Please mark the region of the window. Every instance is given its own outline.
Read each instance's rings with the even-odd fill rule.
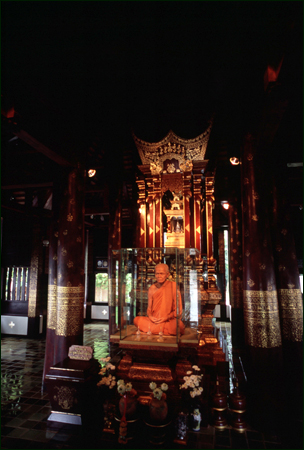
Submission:
[[[108,273],[106,272],[100,272],[95,274],[95,302],[98,303],[108,303],[108,284],[109,286],[108,279]]]
[[[225,303],[230,306],[230,290],[229,271],[229,235],[228,230],[224,230],[224,248],[225,268],[225,282],[226,280],[225,287]]]
[[[7,267],[6,273],[5,290],[5,301],[28,301],[29,289],[29,267],[19,267],[13,266],[11,267]]]

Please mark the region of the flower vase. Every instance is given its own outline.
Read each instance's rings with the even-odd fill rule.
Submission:
[[[201,426],[201,415],[200,410],[199,408],[194,406],[193,409],[193,411],[191,413],[191,427],[193,431],[199,431]]]
[[[149,403],[149,412],[151,420],[156,423],[161,424],[159,423],[164,423],[167,417],[168,413],[168,406],[166,400],[163,399],[159,400],[155,398],[151,398],[150,402]]]
[[[119,405],[119,410],[122,417],[123,417],[125,411],[125,416],[127,420],[132,419],[136,415],[137,407],[137,399],[136,397],[132,397],[127,395],[120,398]],[[126,406],[125,404],[126,401]]]
[[[185,444],[187,443],[188,431],[188,411],[181,411],[176,419],[175,424],[176,436],[174,440],[175,443],[180,444],[180,443]]]

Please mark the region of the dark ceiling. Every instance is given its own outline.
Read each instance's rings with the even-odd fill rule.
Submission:
[[[264,99],[264,74],[268,64],[275,68],[284,57],[280,75],[288,105],[276,138],[275,153],[267,158],[286,168],[288,163],[302,162],[303,5],[300,1],[260,2],[119,2],[107,1],[85,2],[59,2],[5,1],[1,3],[2,37],[2,205],[6,207],[16,201],[18,190],[41,206],[46,207],[54,178],[60,167],[80,159],[88,166],[97,166],[97,177],[87,185],[87,210],[103,203],[101,213],[107,209],[106,190],[116,185],[123,176],[127,181],[127,195],[132,196],[131,180],[140,161],[132,137],[132,130],[142,139],[152,142],[160,141],[171,129],[182,138],[192,138],[204,132],[212,115],[214,122],[206,155],[212,167],[217,166],[218,180],[223,179],[221,190],[225,190],[230,171],[229,156],[239,153],[244,133],[254,128],[260,119],[259,111]],[[291,175],[297,193],[294,204],[302,204],[302,168],[295,168]]]

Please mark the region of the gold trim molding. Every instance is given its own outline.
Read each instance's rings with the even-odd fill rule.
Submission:
[[[57,318],[56,335],[61,336],[74,336],[82,333],[83,326],[83,315],[84,293],[84,286],[70,287],[57,286]]]
[[[246,338],[247,344],[253,347],[268,348],[278,347],[282,344],[279,313],[277,291],[268,291],[244,290],[243,292],[244,306],[244,318]]]
[[[303,339],[303,306],[301,290],[299,289],[279,289],[278,292],[279,301],[282,326],[282,335],[283,339],[294,342],[301,342]]]

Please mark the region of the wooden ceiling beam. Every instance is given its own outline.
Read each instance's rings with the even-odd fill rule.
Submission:
[[[44,183],[37,183],[29,184],[23,183],[25,184],[7,185],[1,186],[1,189],[4,190],[26,189],[37,188],[44,188],[53,187],[53,182],[48,182]]]
[[[72,164],[68,161],[52,150],[47,147],[29,134],[26,131],[22,130],[18,130],[20,131],[15,131],[14,133],[18,138],[22,140],[35,149],[39,152],[43,154],[53,161],[62,166],[71,166]]]

